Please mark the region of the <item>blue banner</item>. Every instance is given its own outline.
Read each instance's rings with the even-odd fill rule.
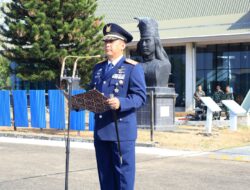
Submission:
[[[59,90],[49,90],[48,92],[49,98],[50,124],[50,128],[59,129],[65,129],[65,103],[64,98],[63,91]]]
[[[30,90],[30,99],[31,117],[31,126],[35,128],[46,128],[45,108],[45,91],[43,90]]]
[[[94,127],[95,123],[94,116],[95,114],[93,112],[89,112],[89,131],[94,131]]]
[[[27,99],[26,90],[13,90],[12,93],[13,97],[14,109],[14,118],[15,126],[18,127],[28,127],[28,114],[27,103]]]
[[[0,126],[11,126],[10,111],[10,92],[7,90],[1,90],[0,93]]]
[[[73,110],[72,112],[71,110],[70,125],[70,129],[73,130],[79,130],[77,131],[85,130],[85,111],[77,111]],[[72,95],[81,94],[79,93],[83,93],[86,91],[84,90],[73,90]]]

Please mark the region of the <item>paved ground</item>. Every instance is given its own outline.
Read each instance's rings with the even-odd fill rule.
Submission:
[[[229,160],[238,161],[249,162],[250,164],[250,146],[246,146],[244,147],[240,147],[228,149],[224,149],[209,153],[208,156],[209,158],[216,159]]]
[[[193,152],[171,151],[161,151],[158,149],[152,148],[138,150],[137,161],[136,190],[212,190],[245,190],[249,189],[250,183],[250,163],[243,161],[232,161],[221,159],[211,159],[211,153],[205,154],[201,154]],[[50,141],[30,141],[20,140],[18,141],[1,137],[0,142],[0,190],[64,190],[64,182],[65,150],[61,143]],[[98,190],[99,188],[93,146],[85,143],[80,146],[72,143],[70,162],[69,186],[69,190]],[[238,153],[242,154],[243,149],[250,150],[246,147],[241,150],[237,149]],[[222,154],[220,152],[212,154]],[[224,150],[223,154],[227,154]]]

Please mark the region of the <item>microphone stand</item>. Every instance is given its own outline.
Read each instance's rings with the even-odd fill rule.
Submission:
[[[60,77],[60,83],[62,83],[62,81],[66,81],[67,82],[68,92],[68,124],[67,128],[66,145],[66,155],[65,174],[65,190],[68,190],[68,184],[69,168],[69,164],[70,146],[70,125],[71,117],[72,99],[73,82],[78,81],[81,79],[77,76],[76,75],[77,63],[80,59],[84,59],[99,58],[104,57],[100,55],[96,55],[94,56],[68,56],[64,57],[62,64],[61,72]],[[65,67],[66,59],[68,58],[73,58],[75,59],[73,67],[72,76],[67,76],[67,73],[65,73]]]
[[[67,130],[66,147],[66,165],[65,172],[66,170],[65,175],[65,190],[68,190],[68,178],[69,166],[69,162],[70,146],[70,139],[69,134],[70,128],[71,112],[71,101],[72,97],[71,99],[72,93],[72,82],[74,82],[70,79],[67,81],[69,86],[69,91],[68,108],[68,126]]]
[[[66,144],[66,157],[65,174],[65,190],[68,190],[68,184],[69,168],[69,164],[70,146],[70,131],[71,115],[72,99],[73,83],[74,81],[78,81],[80,79],[77,77],[70,77],[64,76],[63,79],[67,82],[68,90],[68,123],[67,127]]]

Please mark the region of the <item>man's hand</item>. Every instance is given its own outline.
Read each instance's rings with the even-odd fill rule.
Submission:
[[[113,98],[109,98],[106,102],[108,106],[109,105],[111,108],[111,109],[116,110],[120,108],[120,102],[118,98],[114,97]]]

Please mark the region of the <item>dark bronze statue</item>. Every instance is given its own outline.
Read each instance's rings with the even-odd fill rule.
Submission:
[[[138,53],[142,56],[143,60],[142,66],[143,66],[145,74],[145,78],[147,86],[150,87],[168,87],[168,84],[169,76],[171,72],[171,65],[167,54],[163,48],[162,44],[161,43],[158,31],[158,25],[156,21],[154,19],[150,18],[134,18],[139,21],[138,28],[139,26],[140,34],[141,38],[137,45],[137,49]]]

